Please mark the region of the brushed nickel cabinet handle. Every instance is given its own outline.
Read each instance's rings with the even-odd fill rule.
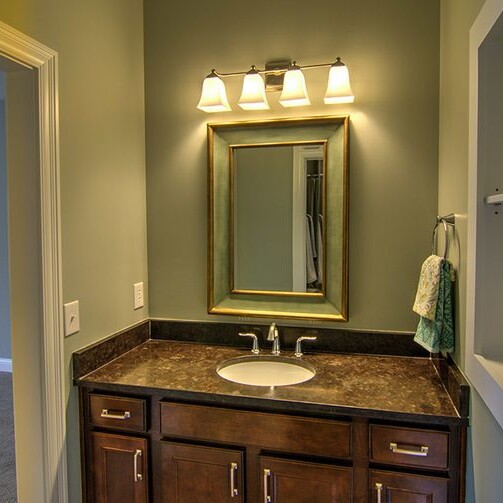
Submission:
[[[264,495],[264,503],[272,503],[272,498],[270,494],[269,487],[269,483],[271,475],[271,470],[269,469],[264,469],[263,474]]]
[[[128,411],[122,411],[124,412],[117,411],[115,411],[119,413],[115,414],[111,412],[107,409],[102,409],[101,416],[102,418],[113,419],[123,420],[130,419],[131,415],[132,414]]]
[[[375,484],[377,495],[377,503],[382,503],[382,496],[383,484],[381,483],[377,483]]]
[[[403,454],[413,456],[417,456],[424,457],[428,455],[429,450],[428,446],[420,446],[419,450],[409,449],[403,449],[399,447],[397,443],[390,443],[390,450],[394,453],[399,454]]]
[[[143,477],[141,472],[139,472],[138,459],[142,456],[142,452],[139,448],[135,451],[134,458],[134,481],[136,482],[141,481]]]
[[[233,461],[230,465],[230,494],[231,498],[233,498],[239,495],[238,489],[236,486],[236,475],[238,468],[238,464],[234,462]]]

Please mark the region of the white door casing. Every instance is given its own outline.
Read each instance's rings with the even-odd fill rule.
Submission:
[[[484,205],[485,182],[491,170],[501,171],[501,167],[488,160],[483,147],[496,126],[483,117],[485,108],[479,100],[496,99],[487,92],[481,79],[485,55],[481,55],[481,48],[497,23],[501,32],[503,0],[486,0],[470,31],[470,80],[469,103],[469,150],[468,195],[467,289],[466,308],[465,373],[499,424],[503,429],[503,358],[494,348],[500,343],[490,338],[496,337],[500,338],[501,322],[500,314],[495,316],[495,306],[488,308],[487,302],[497,303],[501,296],[501,285],[493,292],[494,287],[489,280],[502,270],[500,255],[494,264],[491,257],[502,249],[497,244],[503,237],[500,233],[493,233],[494,223],[488,225],[488,215],[499,219],[503,218],[503,211],[498,211],[499,215],[492,215]],[[499,40],[500,53],[503,53],[503,41]],[[496,334],[493,329],[496,323],[500,324]],[[498,100],[501,101],[501,90],[498,90]],[[501,55],[496,64],[501,66]],[[492,234],[487,235],[488,228]]]
[[[32,70],[36,71],[38,92],[39,170],[40,183],[41,255],[42,290],[41,363],[42,374],[40,380],[42,395],[42,441],[44,453],[43,477],[44,481],[44,494],[39,501],[59,503],[66,503],[68,498],[66,453],[65,384],[63,352],[61,262],[59,168],[58,80],[57,53],[42,44],[5,24],[0,21],[0,56]]]

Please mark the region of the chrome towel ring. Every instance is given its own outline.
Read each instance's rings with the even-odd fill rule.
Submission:
[[[455,227],[455,216],[453,213],[443,216],[437,216],[437,220],[433,230],[432,237],[432,254],[436,254],[437,240],[437,229],[440,224],[442,224],[444,230],[445,236],[445,245],[444,249],[443,258],[446,259],[448,254],[450,243],[448,227]]]

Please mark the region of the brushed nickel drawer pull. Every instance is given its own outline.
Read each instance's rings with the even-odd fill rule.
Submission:
[[[428,446],[421,446],[419,450],[405,449],[399,448],[397,443],[390,443],[390,450],[394,453],[398,454],[402,454],[414,456],[419,456],[424,457],[428,455],[429,450]]]
[[[271,470],[269,469],[264,469],[263,474],[264,494],[264,503],[272,503],[272,498],[269,491],[269,482],[271,475]]]
[[[375,484],[377,495],[377,503],[382,503],[382,496],[383,484],[381,483],[377,483]]]
[[[142,456],[142,452],[139,448],[135,451],[134,458],[134,481],[136,482],[141,481],[143,477],[142,475],[143,474],[138,471],[138,458]]]
[[[233,498],[239,495],[238,489],[236,486],[236,475],[238,468],[238,464],[234,462],[233,461],[230,465],[230,492],[231,498]]]
[[[123,420],[130,419],[131,415],[130,411],[125,411],[121,413],[116,414],[112,413],[107,409],[102,409],[101,416],[102,418],[113,419]],[[119,412],[121,411],[116,411]]]

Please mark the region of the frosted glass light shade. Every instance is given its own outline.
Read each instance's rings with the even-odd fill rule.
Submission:
[[[266,110],[270,108],[265,93],[265,85],[262,76],[253,68],[244,76],[242,92],[238,104],[243,110]]]
[[[222,80],[213,72],[205,78],[203,82],[201,97],[199,102],[197,108],[205,112],[209,113],[231,111],[231,109],[226,94],[225,86]]]
[[[307,92],[304,75],[299,67],[294,65],[291,69],[286,72],[284,77],[283,88],[279,101],[284,107],[290,107],[310,105],[310,101]]]
[[[354,96],[350,84],[348,68],[337,58],[336,62],[330,68],[327,88],[324,100],[325,104],[331,104],[350,103],[354,102]]]

